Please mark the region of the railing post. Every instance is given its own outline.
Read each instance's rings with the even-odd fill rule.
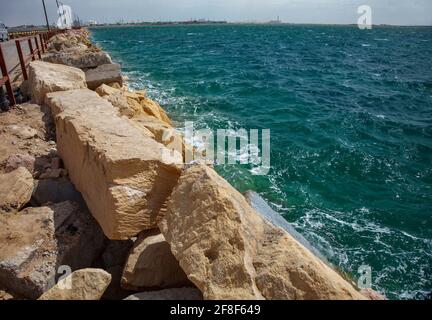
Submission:
[[[34,55],[34,52],[32,43],[31,38],[28,38],[28,44],[29,48],[32,61],[35,61],[36,59]]]
[[[39,59],[42,59],[41,52],[38,42],[38,37],[36,36],[34,37],[37,51]]]
[[[20,40],[16,40],[16,45],[20,62],[23,75],[24,80],[28,80],[28,77],[25,63],[23,54],[21,45]]]
[[[45,53],[45,49],[44,45],[43,36],[41,32],[39,35],[39,38],[41,46],[42,53]]]
[[[3,52],[1,45],[0,46],[0,67],[2,74],[2,76],[7,78],[5,84],[7,92],[8,93],[10,106],[14,106],[16,103],[15,97],[13,91],[6,64],[4,57]]]

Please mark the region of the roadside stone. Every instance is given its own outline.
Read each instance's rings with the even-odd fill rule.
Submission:
[[[68,171],[65,169],[53,169],[49,168],[43,173],[39,176],[40,181],[41,180],[46,179],[56,179],[61,177],[65,177],[68,175]]]
[[[165,112],[160,106],[158,103],[148,98],[144,98],[141,102],[141,106],[142,106],[144,112],[149,115],[153,116],[157,118],[171,126],[172,126],[172,122]]]
[[[99,300],[107,288],[111,281],[111,275],[102,269],[93,269],[90,268],[78,270],[61,280],[57,284],[42,295],[38,300]]]
[[[79,51],[65,52],[51,53],[45,56],[42,60],[51,63],[59,64],[86,70],[88,69],[95,68],[101,65],[108,64],[112,64],[112,61],[110,57],[107,53],[100,51],[93,51],[88,50],[84,51]]]
[[[11,155],[6,161],[5,169],[5,173],[8,173],[13,171],[20,167],[26,168],[31,174],[34,170],[35,162],[36,158],[32,156],[27,154],[14,154],[16,155]]]
[[[139,291],[145,288],[157,287],[160,288],[168,288],[190,286],[192,285],[184,272],[180,267],[176,259],[171,252],[169,244],[165,240],[162,234],[157,230],[144,231],[140,234],[131,251],[127,260],[123,273],[121,284],[124,289],[134,290]]]
[[[170,245],[172,252],[189,278],[203,294],[204,299],[246,299],[293,300],[366,299],[339,275],[283,230],[269,223],[253,210],[242,195],[212,169],[203,165],[193,165],[184,171],[167,204],[167,212],[159,226],[162,233]]]
[[[382,295],[376,291],[370,288],[366,288],[368,289],[363,289],[360,291],[363,295],[371,300],[387,300],[385,296]]]
[[[151,291],[138,293],[128,296],[125,300],[202,300],[202,294],[198,289],[194,288],[175,288],[173,289],[167,289],[159,291]]]
[[[32,174],[24,167],[20,167],[15,170],[11,172],[4,174],[0,174],[0,215],[3,213],[17,211],[22,208],[30,201],[34,186],[34,182]]]
[[[13,295],[12,295],[9,293],[5,291],[1,290],[0,291],[0,301],[14,300],[12,299],[14,299]]]
[[[121,87],[123,83],[120,66],[119,64],[105,64],[97,67],[93,69],[90,69],[85,72],[87,84],[87,87],[92,90],[94,90],[103,84],[109,84],[115,82]]]
[[[137,235],[141,231],[155,228],[164,212],[164,204],[172,189],[176,184],[181,171],[182,158],[171,154],[166,148],[135,127],[131,120],[118,116],[118,111],[108,102],[100,97],[94,91],[83,89],[48,94],[46,102],[51,109],[55,118],[58,150],[72,182],[81,193],[93,215],[102,227],[106,235],[112,240],[124,240]]]
[[[37,130],[27,126],[14,125],[10,125],[5,127],[5,131],[6,131],[12,134],[21,139],[25,140],[35,138],[38,134]]]
[[[14,294],[30,299],[35,299],[55,284],[55,279],[58,274],[58,266],[67,265],[73,270],[91,265],[101,250],[105,238],[100,228],[87,211],[81,208],[76,204],[68,201],[43,207],[28,208],[16,214],[10,215],[0,215],[0,242],[2,249],[0,253],[0,287]]]
[[[29,83],[32,100],[38,104],[43,104],[46,94],[52,92],[63,91],[75,89],[86,88],[85,76],[84,72],[76,68],[40,61],[32,61],[29,66]]]

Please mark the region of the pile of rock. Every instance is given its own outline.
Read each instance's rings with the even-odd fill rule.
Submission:
[[[184,144],[164,110],[142,92],[132,92],[122,85],[119,67],[115,65],[105,66],[107,60],[94,58],[96,54],[102,57],[107,55],[90,47],[84,35],[58,35],[50,44],[52,55],[46,59],[63,65],[35,61],[31,65],[29,86],[34,100],[49,107],[55,124],[58,154],[68,176],[56,180],[65,185],[66,191],[51,197],[33,191],[36,185],[51,191],[53,187],[40,180],[36,183],[25,167],[32,160],[23,158],[21,167],[12,172],[16,183],[10,188],[17,197],[0,199],[10,215],[0,215],[0,243],[5,244],[6,250],[0,253],[0,289],[26,298],[55,299],[82,299],[123,298],[129,294],[128,300],[180,299],[366,299],[357,290],[285,231],[262,218],[234,188],[211,168],[203,164],[183,165]],[[75,272],[54,284],[56,269],[62,265],[69,265]],[[31,198],[42,207],[22,209]],[[12,177],[0,175],[0,188]]]

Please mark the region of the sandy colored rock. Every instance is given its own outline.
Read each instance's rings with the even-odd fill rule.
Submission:
[[[157,291],[151,291],[138,293],[128,296],[125,300],[202,300],[202,294],[198,289],[194,288],[174,288],[172,289],[168,289]]]
[[[106,84],[103,84],[94,90],[102,97],[107,96],[105,95],[110,95],[118,93],[122,93],[122,90],[119,88],[115,88],[110,86]]]
[[[0,290],[0,301],[14,300],[14,296],[7,292],[2,290]]]
[[[119,64],[105,64],[97,67],[93,69],[90,69],[85,72],[87,84],[87,87],[92,90],[94,90],[103,84],[107,84],[115,82],[121,87],[123,85],[123,81]]]
[[[2,213],[9,212],[18,211],[30,201],[34,186],[34,182],[32,174],[24,167],[19,167],[19,168],[9,173],[4,174],[0,174],[0,216]]]
[[[35,158],[34,169],[37,170],[40,157],[46,155],[48,149],[51,148],[49,141],[51,138],[51,131],[54,126],[50,120],[50,112],[49,108],[28,103],[17,105],[8,112],[0,113],[0,171],[7,172],[6,166],[10,157],[15,158],[10,162],[11,167],[23,165],[32,171],[31,164],[20,156],[23,155]],[[30,128],[31,135],[27,135],[28,139],[24,139],[19,136],[23,127]],[[10,130],[13,126],[20,127],[16,130]],[[16,159],[17,154],[21,159]]]
[[[35,162],[36,161],[35,157],[27,154],[15,154],[11,156],[6,160],[5,171],[7,173],[11,172],[15,170],[20,167],[26,168],[31,174],[34,170]]]
[[[111,87],[105,84],[100,85],[95,91],[102,97],[108,101],[116,108],[117,108],[120,114],[129,118],[133,117],[140,114],[144,114],[141,106],[138,101],[132,100],[127,98],[127,92],[124,90]]]
[[[81,37],[75,35],[71,33],[66,34],[59,34],[54,36],[49,40],[48,45],[48,51],[53,52],[64,52],[83,51],[88,50],[88,45],[84,44],[85,40]]]
[[[37,136],[38,132],[34,129],[28,126],[18,125],[9,125],[4,128],[5,131],[10,133],[16,136],[16,137],[24,140],[33,138]]]
[[[86,70],[91,68],[95,68],[101,65],[113,63],[110,57],[107,53],[100,51],[95,51],[87,50],[85,51],[59,52],[47,54],[43,59],[43,61],[58,64],[64,65],[80,69]]]
[[[100,252],[105,238],[100,228],[88,212],[72,202],[63,202],[43,207],[28,208],[16,214],[8,215],[0,215],[0,275],[0,287],[25,298],[36,299],[44,292],[54,285],[55,278],[59,273],[58,267],[62,265],[69,265],[73,270],[91,265]]]
[[[109,94],[101,95],[102,97],[111,103],[114,107],[118,109],[120,115],[125,116],[129,118],[131,118],[136,115],[135,114],[140,112],[140,110],[134,110],[129,104],[125,96],[119,91],[114,91],[113,93]]]
[[[171,126],[159,119],[152,116],[144,115],[140,115],[132,118],[133,122],[137,124],[140,128],[148,131],[150,136],[151,136],[158,142],[162,144],[173,153],[176,153],[184,159],[184,154],[185,148],[183,136],[178,132]]]
[[[144,98],[141,102],[141,106],[142,106],[144,112],[149,115],[153,116],[172,126],[172,122],[165,112],[160,106],[158,103],[148,98]]]
[[[90,268],[78,270],[61,280],[53,287],[42,295],[38,300],[99,300],[111,282],[111,275],[102,269],[92,269]],[[67,287],[69,283],[71,287]]]
[[[103,229],[108,238],[115,240],[124,240],[136,235],[141,231],[156,227],[163,213],[166,200],[175,185],[180,174],[181,157],[172,157],[167,149],[137,128],[130,120],[119,116],[116,108],[92,91],[85,89],[48,94],[46,102],[55,116],[58,151],[73,183],[82,194],[90,210]]]
[[[56,179],[61,177],[65,177],[68,175],[68,171],[65,169],[53,169],[49,168],[43,173],[39,176],[40,181],[41,180],[46,179]]]
[[[371,300],[387,300],[385,296],[382,295],[378,292],[370,288],[365,288],[367,289],[363,289],[360,291],[363,295]]]
[[[205,299],[365,299],[350,284],[284,231],[267,222],[249,206],[244,197],[212,169],[202,165],[195,165],[184,171],[168,203],[165,218],[160,224],[160,228],[178,261],[190,280],[201,290]]]
[[[75,89],[86,88],[85,73],[78,69],[62,65],[39,61],[32,61],[29,66],[29,84],[32,100],[38,104],[42,104],[47,93],[52,92],[62,91]]]
[[[138,291],[147,288],[155,287],[162,288],[168,288],[190,286],[191,284],[183,270],[179,266],[178,262],[171,252],[169,244],[165,240],[162,234],[157,230],[151,230],[149,231],[143,231],[139,236],[130,253],[125,266],[121,282],[123,288],[125,289]]]

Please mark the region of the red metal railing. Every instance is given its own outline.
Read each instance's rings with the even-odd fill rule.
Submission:
[[[2,76],[0,80],[0,86],[1,86],[5,85],[9,99],[9,104],[12,106],[16,104],[16,102],[11,82],[4,57],[2,48],[0,45],[0,65]]]
[[[39,36],[32,36],[30,37],[18,39],[15,41],[19,59],[24,80],[28,80],[27,67],[30,61],[34,61],[38,58],[41,59],[41,50],[44,46],[44,44],[39,45],[38,40],[41,41]],[[24,55],[22,46],[22,42],[27,43],[30,54],[28,55]],[[34,42],[35,48],[33,45]]]
[[[50,38],[59,33],[63,33],[65,30],[52,30],[47,32],[36,33],[30,36],[21,38],[15,40],[16,47],[19,60],[19,63],[10,70],[8,70],[1,45],[0,46],[0,64],[2,76],[0,79],[0,86],[5,86],[9,97],[10,106],[14,106],[16,102],[12,87],[10,74],[16,70],[20,66],[24,80],[28,80],[27,68],[30,62],[42,58],[42,54],[47,50],[47,44]],[[29,55],[24,54],[23,43],[28,46]]]

